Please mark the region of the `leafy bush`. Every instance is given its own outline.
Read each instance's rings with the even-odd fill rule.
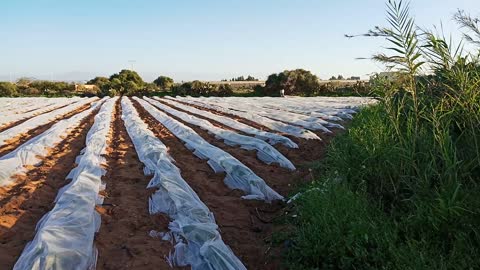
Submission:
[[[94,85],[98,87],[101,91],[105,91],[110,88],[110,82],[109,78],[103,77],[96,77],[93,79],[88,81],[86,84],[90,85]]]
[[[218,86],[215,92],[214,91],[215,96],[220,96],[222,97],[229,96],[233,95],[233,87],[231,85],[227,84],[222,84]]]
[[[0,82],[0,96],[5,97],[9,97],[13,96],[17,94],[17,88],[15,84],[8,82]]]
[[[20,95],[31,96],[36,96],[41,95],[42,92],[38,89],[33,87],[19,87],[19,93]]]
[[[143,80],[138,74],[137,72],[130,70],[121,70],[121,71],[110,76],[109,80],[110,82],[110,88],[115,89],[118,93],[123,94],[132,94],[136,93],[140,91],[144,88],[145,84]]]
[[[290,70],[292,71],[287,70],[277,74],[273,74],[269,76],[265,84],[264,90],[263,90],[266,95],[277,96],[279,95],[281,89],[284,89],[286,95],[304,95],[309,96],[313,95],[317,92],[320,87],[320,85],[318,77],[310,72],[302,69]]]
[[[233,94],[233,89],[229,84],[214,85],[207,82],[195,81],[191,82],[187,82],[180,85],[174,86],[172,88],[172,94],[174,95],[187,96],[185,95],[194,96],[228,96]]]
[[[169,90],[173,87],[174,83],[174,80],[171,78],[164,76],[160,76],[152,82],[159,88],[164,91],[168,91]]]
[[[155,83],[148,83],[144,82],[142,78],[135,71],[127,70],[123,70],[118,73],[111,75],[110,78],[102,77],[97,77],[87,82],[87,84],[92,84],[96,85],[99,89],[99,95],[104,96],[113,96],[118,94],[133,95],[149,95],[157,92],[160,90],[159,86]],[[156,81],[158,82],[158,78]]]
[[[372,96],[373,94],[371,90],[370,83],[362,81],[358,81],[353,84],[347,84],[339,82],[334,82],[322,83],[315,95],[326,96]]]

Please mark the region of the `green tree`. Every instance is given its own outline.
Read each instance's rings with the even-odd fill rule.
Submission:
[[[125,94],[139,91],[143,89],[145,83],[141,77],[139,76],[137,72],[130,70],[123,70],[118,73],[116,73],[110,76],[111,87],[117,90],[121,94]]]
[[[174,80],[172,78],[165,76],[160,76],[152,82],[162,90],[170,90],[174,84]]]
[[[231,85],[227,84],[222,84],[216,89],[215,94],[215,96],[231,96],[233,93],[233,87]]]
[[[13,96],[17,94],[17,88],[15,84],[8,82],[0,82],[0,96]]]
[[[86,84],[93,85],[95,85],[101,89],[110,83],[110,80],[108,78],[104,77],[96,77],[93,79],[88,81]]]
[[[73,91],[74,93],[75,88],[74,84],[69,83],[65,82],[41,81],[34,81],[29,84],[29,88],[33,88],[37,89],[42,93],[51,96],[67,96],[72,95]]]
[[[113,96],[117,94],[137,95],[142,93],[146,93],[157,90],[157,87],[155,85],[146,83],[142,79],[137,72],[130,70],[121,70],[121,71],[110,76],[109,78],[105,77],[96,77],[86,83],[89,84],[93,84],[97,86],[100,90],[100,95],[105,96]]]
[[[130,70],[122,70],[118,73],[116,73],[110,76],[110,80],[117,78],[123,83],[124,82],[131,81],[135,83],[137,85],[143,85],[144,83],[143,79],[139,76],[137,72]]]
[[[286,95],[312,95],[316,93],[320,87],[320,85],[318,77],[310,72],[303,69],[297,69],[295,70],[286,70],[282,72],[277,74],[273,74],[269,76],[266,82],[264,93],[268,95],[279,95],[279,90],[284,89]]]

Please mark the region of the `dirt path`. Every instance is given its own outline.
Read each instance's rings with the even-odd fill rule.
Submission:
[[[280,269],[280,263],[278,258],[272,255],[272,249],[269,242],[273,227],[271,218],[279,213],[283,207],[282,203],[267,204],[260,201],[251,201],[240,199],[243,194],[240,190],[230,190],[223,182],[225,174],[215,174],[206,162],[193,155],[191,151],[186,148],[181,141],[172,134],[134,101],[134,105],[140,113],[142,119],[148,123],[149,127],[156,135],[169,149],[169,153],[176,160],[176,165],[180,168],[182,176],[214,214],[222,235],[224,242],[231,247],[235,254],[245,265],[249,269]]]
[[[64,119],[68,118],[89,108],[90,108],[90,105],[85,105],[85,106],[66,114],[59,117],[52,121],[47,124],[38,127],[28,131],[27,133],[19,134],[15,137],[10,140],[6,141],[4,145],[0,147],[0,157],[12,151],[24,143],[46,131],[56,123]],[[12,125],[12,127],[16,125]]]
[[[112,134],[112,140],[109,147],[107,157],[108,170],[107,174],[103,179],[106,185],[104,205],[97,207],[97,211],[101,214],[102,223],[95,242],[99,252],[97,264],[97,269],[170,269],[165,258],[173,247],[170,243],[148,235],[151,230],[162,231],[167,231],[169,220],[165,215],[149,215],[148,199],[154,190],[146,190],[147,185],[152,177],[143,175],[143,165],[139,160],[134,147],[121,119],[120,99],[116,106]]]
[[[52,209],[54,205],[54,200],[59,189],[69,182],[65,179],[68,174],[75,166],[75,159],[84,147],[87,133],[94,121],[95,111],[82,121],[79,127],[71,131],[61,143],[52,149],[39,167],[30,166],[28,172],[24,175],[18,176],[14,184],[9,186],[0,188],[0,269],[11,269],[27,243],[33,239],[35,232],[35,226],[42,216]]]

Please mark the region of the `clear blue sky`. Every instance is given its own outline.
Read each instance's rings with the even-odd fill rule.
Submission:
[[[133,67],[147,80],[152,80],[159,74],[171,75],[177,81],[194,79],[213,80],[251,74],[263,78],[272,73],[286,69],[303,68],[310,70],[324,79],[336,74],[365,76],[381,67],[367,60],[355,60],[356,57],[365,57],[380,50],[381,40],[363,38],[350,40],[342,36],[347,33],[362,33],[377,25],[385,25],[384,12],[385,2],[381,0],[340,0],[336,1],[318,0],[229,0],[172,0],[168,1],[120,0],[1,0],[0,5],[0,33],[3,38],[0,44],[0,79],[7,80],[11,77],[30,76],[39,78],[63,80],[82,80],[97,75],[108,75],[130,66],[128,60],[136,60]],[[411,0],[412,11],[419,25],[430,26],[443,22],[446,31],[457,29],[450,19],[457,9],[464,9],[475,15],[480,15],[480,0]]]

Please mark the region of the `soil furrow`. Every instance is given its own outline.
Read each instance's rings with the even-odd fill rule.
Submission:
[[[270,129],[252,121],[233,115],[224,113],[199,106],[190,104],[176,100],[177,101],[185,105],[194,107],[198,109],[211,112],[220,115],[229,117],[238,121],[256,128],[260,130],[268,131],[274,133],[281,134],[289,138],[293,141],[298,144],[299,148],[297,149],[288,148],[280,144],[275,145],[275,148],[287,157],[298,169],[308,167],[308,163],[322,159],[325,155],[326,147],[333,138],[344,131],[340,129],[331,128],[332,134],[326,134],[322,132],[313,132],[318,136],[322,138],[322,141],[316,140],[308,140],[299,138],[286,134],[270,130]],[[345,122],[344,125],[349,123]]]
[[[49,123],[35,128],[23,134],[19,134],[15,137],[5,142],[4,146],[0,146],[0,157],[14,150],[21,145],[34,137],[39,135],[47,130],[55,124],[60,121],[68,118],[74,115],[86,110],[90,107],[90,103],[78,109],[63,115],[50,122]]]
[[[93,124],[95,115],[98,111],[95,111],[83,120],[79,126],[65,135],[65,139],[52,149],[50,149],[49,153],[38,167],[28,166],[28,172],[24,175],[18,175],[14,184],[0,188],[0,269],[11,269],[27,243],[33,239],[36,225],[43,215],[52,209],[54,205],[54,200],[57,194],[58,190],[70,181],[64,180],[68,174],[75,166],[75,160],[85,146],[85,142],[88,131]]]
[[[237,130],[223,124],[207,117],[201,116],[203,115],[195,114],[177,107],[173,105],[163,101],[163,99],[157,100],[159,99],[154,99],[154,100],[159,102],[166,106],[171,107],[171,108],[191,115],[201,119],[209,121],[209,122],[218,127],[228,130],[247,136],[254,137],[254,135]]]
[[[287,196],[292,189],[297,185],[309,180],[308,170],[300,168],[293,172],[276,164],[269,165],[265,163],[257,158],[257,151],[253,150],[245,150],[237,146],[230,146],[226,144],[221,140],[216,139],[215,136],[195,125],[190,124],[164,111],[160,110],[176,120],[191,128],[209,143],[219,148],[232,155],[262,178],[263,178],[268,185],[283,196]],[[140,106],[135,100],[134,103],[138,108]],[[297,153],[302,152],[298,149],[295,149]]]
[[[107,153],[107,174],[102,178],[107,187],[103,193],[105,197],[103,205],[96,207],[101,216],[102,223],[99,231],[96,236],[95,242],[99,252],[97,264],[97,269],[170,269],[165,259],[173,247],[171,243],[148,235],[151,230],[160,231],[168,231],[169,218],[163,215],[150,215],[148,200],[154,190],[146,188],[152,176],[144,176],[143,171],[143,165],[139,160],[133,145],[121,118],[121,107],[119,99],[115,109],[115,115],[112,130],[112,138]]]
[[[230,190],[223,182],[225,174],[215,174],[205,160],[200,159],[184,146],[184,144],[155,119],[134,100],[134,104],[143,120],[148,123],[149,127],[156,135],[169,149],[169,154],[176,160],[176,165],[180,168],[182,176],[214,214],[224,242],[231,247],[235,254],[245,265],[249,269],[280,269],[277,249],[271,247],[269,241],[273,228],[272,217],[277,216],[282,213],[283,204],[279,201],[269,204],[259,201],[245,200],[241,199],[243,192],[239,190]]]
[[[260,124],[244,118],[235,115],[222,112],[215,110],[209,109],[201,106],[190,104],[186,102],[182,102],[184,101],[177,99],[174,101],[176,101],[185,105],[193,107],[201,110],[208,111],[215,114],[228,117],[234,119],[238,121],[256,128],[260,130],[281,134],[280,132],[277,132],[270,129]]]

